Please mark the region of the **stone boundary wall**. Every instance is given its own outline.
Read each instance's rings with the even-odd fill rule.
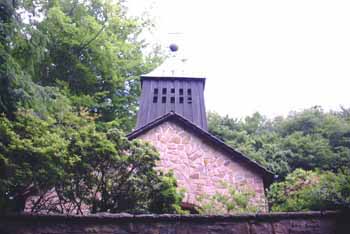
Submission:
[[[220,233],[249,234],[344,234],[350,233],[350,215],[347,213],[329,211],[327,212],[307,212],[285,213],[251,214],[220,216],[186,215],[141,215],[119,214],[102,214],[82,216],[62,215],[49,215],[27,214],[0,216],[0,234],[89,234],[95,233],[102,234],[130,234],[134,233],[149,234],[216,234]]]

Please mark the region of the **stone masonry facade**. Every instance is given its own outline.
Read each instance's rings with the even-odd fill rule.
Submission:
[[[238,161],[234,161],[230,156],[220,148],[200,137],[190,130],[186,129],[174,121],[166,121],[137,137],[150,143],[160,152],[160,160],[157,165],[159,170],[166,172],[172,169],[177,180],[179,187],[185,189],[185,197],[183,202],[198,205],[198,196],[208,195],[212,195],[216,193],[226,193],[227,189],[223,185],[222,181],[228,184],[239,190],[248,189],[253,192],[254,196],[250,201],[255,205],[263,212],[267,210],[267,206],[262,175],[251,168],[251,166]]]

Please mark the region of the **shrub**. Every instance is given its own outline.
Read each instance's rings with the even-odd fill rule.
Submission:
[[[284,181],[272,184],[268,192],[268,198],[272,211],[297,211],[318,210],[322,210],[329,209],[327,210],[350,208],[350,174],[345,170],[337,172],[339,173],[315,171],[306,171],[302,169],[296,169],[293,173],[289,174]]]
[[[204,194],[198,197],[197,200],[199,202],[198,209],[199,213],[208,215],[225,214],[230,214],[248,212],[257,212],[259,209],[252,204],[251,200],[254,194],[251,189],[247,188],[243,188],[237,189],[225,182],[221,182],[223,186],[227,189],[227,193],[219,193],[217,192],[213,195],[208,195]]]

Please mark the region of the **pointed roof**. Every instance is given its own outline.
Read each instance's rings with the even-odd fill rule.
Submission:
[[[242,153],[231,147],[215,136],[196,125],[182,116],[177,114],[173,112],[170,112],[166,114],[139,128],[135,130],[127,135],[128,139],[130,140],[134,139],[155,127],[167,121],[175,121],[183,125],[187,128],[192,130],[196,134],[200,137],[205,139],[217,146],[221,149],[226,152],[230,155],[232,159],[236,161],[238,160],[245,163],[250,166],[263,175],[264,183],[266,188],[272,181],[274,174],[256,162],[252,160],[246,156]]]
[[[144,77],[161,78],[159,77],[174,78],[205,78],[205,75],[201,72],[197,70],[196,69],[196,65],[190,63],[192,62],[187,59],[186,59],[184,55],[176,50],[172,50],[172,53],[169,58],[168,58],[158,67],[154,69],[154,70],[147,74],[141,75],[142,79]]]

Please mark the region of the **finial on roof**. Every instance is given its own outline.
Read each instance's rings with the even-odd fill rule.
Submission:
[[[177,45],[173,43],[172,44],[171,43],[169,47],[171,51],[171,52],[175,52],[178,51],[178,45]]]
[[[168,77],[189,78],[205,78],[204,74],[195,70],[196,67],[189,65],[188,61],[184,55],[184,48],[179,51],[179,47],[177,43],[173,42],[179,40],[173,40],[168,44],[169,51],[170,49],[170,54],[163,64],[158,67],[149,73],[141,76],[144,77],[165,77],[170,78]],[[179,34],[178,32],[173,34]]]

